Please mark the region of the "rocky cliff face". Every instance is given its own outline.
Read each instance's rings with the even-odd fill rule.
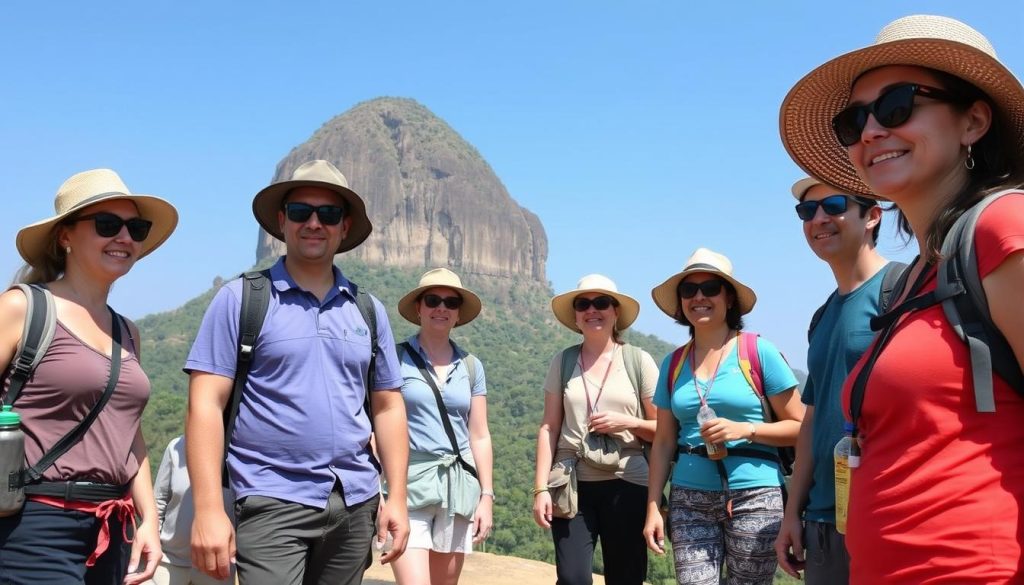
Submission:
[[[360,104],[328,122],[305,143],[295,148],[279,164],[273,181],[286,179],[300,164],[313,159],[328,159],[344,173],[352,188],[364,198],[374,231],[363,245],[345,254],[359,257],[371,264],[385,264],[404,267],[449,267],[465,275],[494,276],[530,280],[546,284],[547,238],[538,216],[517,204],[479,153],[443,121],[412,99],[380,98]],[[284,244],[260,230],[256,260],[284,253]]]

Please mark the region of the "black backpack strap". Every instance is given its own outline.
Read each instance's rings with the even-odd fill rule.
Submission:
[[[461,466],[475,478],[479,480],[476,470],[461,455],[447,409],[443,401],[440,391],[422,358],[408,342],[402,342],[396,347],[410,357],[426,382],[432,390],[436,401],[442,424],[451,444],[454,455]]]
[[[837,295],[838,291],[837,290],[832,292],[825,302],[815,310],[810,321],[807,333],[808,342],[810,342],[812,334],[818,325],[827,307]]]
[[[48,452],[44,454],[36,464],[18,473],[12,473],[9,479],[9,488],[14,488],[37,482],[41,479],[43,472],[81,440],[107,403],[114,392],[119,379],[121,364],[122,339],[121,332],[122,325],[127,329],[127,323],[112,309],[108,307],[111,317],[112,327],[111,331],[112,345],[110,360],[110,372],[106,387],[100,398],[83,420],[78,423],[74,428],[54,444]]]
[[[26,316],[21,337],[15,354],[11,361],[12,369],[9,388],[4,400],[4,404],[13,405],[24,386],[45,354],[52,341],[56,326],[56,316],[53,297],[49,290],[39,285],[19,284],[15,286],[22,291],[26,298]]]
[[[909,275],[908,265],[900,262],[892,261],[883,267],[884,273],[880,287],[878,301],[880,314],[883,314],[892,308],[893,303],[898,297],[904,286]]]
[[[239,316],[239,343],[232,388],[227,407],[223,413],[224,429],[224,467],[222,471],[222,484],[227,487],[228,481],[226,461],[229,444],[245,386],[252,364],[254,348],[264,322],[269,305],[271,294],[271,282],[269,270],[254,272],[248,272],[242,275],[242,298]]]
[[[379,341],[376,310],[374,306],[372,297],[366,292],[357,288],[356,295],[356,305],[368,327],[370,334],[371,345],[370,349],[371,353],[366,376],[366,389],[364,401],[364,410],[368,417],[372,431],[374,423],[372,413],[371,393],[374,389],[376,374],[376,361],[379,351]]]

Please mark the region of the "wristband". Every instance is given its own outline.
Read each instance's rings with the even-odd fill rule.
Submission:
[[[549,491],[547,487],[546,486],[544,487],[540,487],[534,488],[532,492],[534,496],[539,495],[538,494],[547,492]]]

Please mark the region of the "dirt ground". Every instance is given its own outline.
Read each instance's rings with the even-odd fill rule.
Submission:
[[[460,581],[460,585],[538,585],[555,583],[555,567],[542,562],[486,553],[475,552],[467,557]],[[382,566],[375,560],[374,565],[365,573],[363,585],[389,585],[395,583],[390,566]],[[603,576],[594,575],[594,585],[604,585]]]

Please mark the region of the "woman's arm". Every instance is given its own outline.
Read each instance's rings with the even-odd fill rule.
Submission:
[[[1024,369],[1024,307],[1021,303],[1021,292],[1024,288],[1024,249],[1011,254],[981,281],[986,295],[992,320],[1006,339],[1012,349],[1020,367]]]
[[[0,363],[6,367],[11,361],[14,356],[17,346],[20,340],[26,316],[27,300],[24,294],[19,290],[8,290],[0,295]]]
[[[536,455],[536,465],[534,487],[535,492],[533,509],[534,519],[537,524],[544,528],[550,528],[550,523],[552,516],[552,505],[550,495],[547,491],[548,479],[563,421],[562,392],[544,392],[544,410],[537,440]]]
[[[131,482],[131,495],[140,520],[134,535],[128,569],[128,575],[125,580],[126,585],[138,584],[148,581],[153,575],[161,559],[161,545],[159,537],[159,523],[152,483],[148,453],[141,428],[136,433],[132,451],[140,465],[138,472]],[[140,569],[140,563],[144,563]]]
[[[779,420],[773,423],[741,421],[734,421],[723,418],[717,418],[705,423],[701,430],[701,435],[704,440],[713,443],[718,443],[737,440],[745,440],[771,446],[794,446],[796,442],[805,410],[795,386],[784,391],[768,396],[768,401]]]
[[[671,410],[657,408],[657,426],[648,461],[649,465],[647,508],[647,516],[643,532],[648,548],[658,554],[664,554],[665,527],[660,508],[664,487],[668,478],[669,464],[676,454],[679,427],[678,422]]]
[[[470,446],[482,491],[493,494],[493,460],[492,445],[487,420],[487,406],[486,395],[472,396],[469,417],[469,432]],[[491,530],[493,518],[493,495],[482,495],[474,516],[474,543],[478,543],[486,539]]]

